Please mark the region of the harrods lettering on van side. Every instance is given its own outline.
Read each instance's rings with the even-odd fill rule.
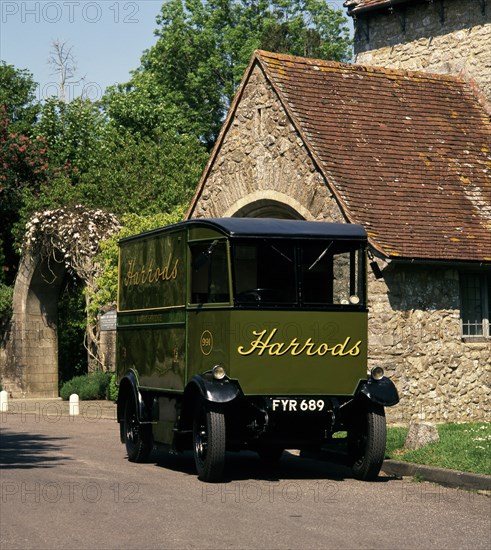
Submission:
[[[303,344],[295,338],[291,340],[288,344],[284,342],[272,342],[278,329],[274,329],[269,332],[266,329],[262,331],[253,331],[253,335],[258,337],[255,340],[251,341],[250,348],[246,350],[244,346],[239,346],[237,350],[239,354],[246,356],[255,353],[260,356],[266,353],[271,356],[281,356],[289,353],[293,356],[297,356],[304,353],[309,356],[323,356],[329,354],[342,357],[347,356],[358,356],[360,353],[361,340],[352,345],[351,337],[347,337],[344,342],[331,346],[326,343],[316,343],[309,337]]]
[[[168,281],[176,278],[178,273],[178,266],[179,260],[176,259],[171,270],[172,256],[169,256],[166,264],[162,268],[154,265],[154,261],[152,259],[148,266],[136,266],[136,260],[132,259],[128,261],[128,271],[123,282],[125,286],[136,286],[155,283],[159,281]]]

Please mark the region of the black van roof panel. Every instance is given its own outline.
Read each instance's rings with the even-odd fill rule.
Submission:
[[[365,230],[361,225],[347,223],[343,224],[315,221],[263,218],[216,218],[212,219],[198,219],[187,222],[213,226],[231,237],[277,237],[300,238],[334,238],[363,239],[367,238]]]
[[[153,236],[164,232],[196,227],[207,227],[221,232],[225,235],[232,238],[245,237],[251,238],[255,237],[264,238],[303,238],[308,239],[327,238],[344,239],[367,240],[366,230],[360,225],[347,223],[343,224],[326,222],[267,218],[199,218],[185,221],[146,232],[139,235],[134,235],[124,238],[119,241],[121,243],[133,240],[143,236]]]

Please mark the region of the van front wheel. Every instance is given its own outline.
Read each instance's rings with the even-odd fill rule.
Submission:
[[[193,422],[193,450],[196,467],[199,479],[206,482],[219,482],[222,477],[225,462],[226,436],[225,417],[221,408],[213,404],[204,402],[199,405],[196,410]]]
[[[348,430],[348,450],[353,472],[355,478],[366,481],[372,481],[376,479],[380,470],[385,456],[386,440],[386,425],[384,408],[380,405],[371,402],[367,402],[364,407],[359,409]]]

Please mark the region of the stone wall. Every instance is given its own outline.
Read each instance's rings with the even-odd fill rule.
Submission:
[[[378,259],[385,278],[377,281],[371,274],[369,284],[369,366],[382,365],[398,386],[402,403],[386,412],[390,421],[408,423],[413,417],[436,421],[491,420],[490,387],[491,342],[465,344],[460,337],[458,272],[454,269],[384,263]],[[260,69],[256,67],[252,74],[206,178],[203,191],[191,213],[191,217],[251,216],[262,215],[266,204],[270,205],[268,215],[277,217],[289,212],[292,217],[339,222],[345,221],[342,213],[304,144]]]
[[[374,277],[370,277],[369,288],[369,338],[370,362],[372,366],[381,365],[394,380],[402,396],[400,405],[389,412],[389,419],[405,423],[414,418],[439,421],[491,420],[491,341],[464,342],[461,337],[459,301],[459,274],[456,269],[395,264],[385,266],[383,279],[377,281]]]
[[[355,59],[358,64],[442,73],[462,73],[476,81],[484,95],[491,102],[491,0],[443,0],[443,2],[416,2],[412,5],[401,7],[395,7],[392,13],[385,11],[365,15],[355,20]]]

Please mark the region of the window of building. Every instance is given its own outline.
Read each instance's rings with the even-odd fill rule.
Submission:
[[[491,337],[490,323],[491,301],[491,275],[487,274],[469,273],[461,274],[460,280],[461,284],[461,315],[462,337]]]

